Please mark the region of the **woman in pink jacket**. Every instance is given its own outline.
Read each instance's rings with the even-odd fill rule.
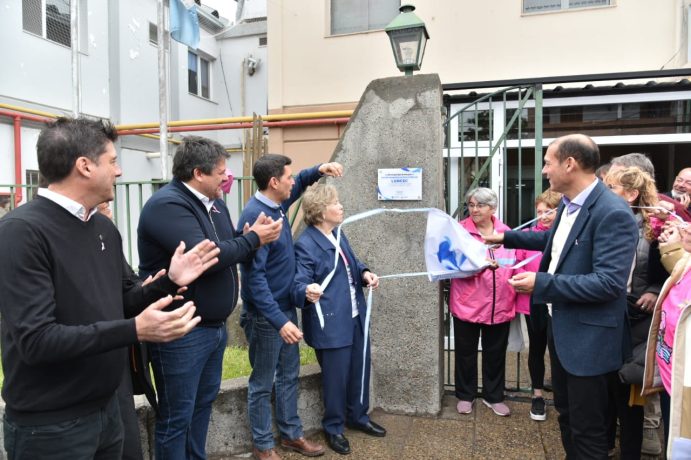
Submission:
[[[513,270],[498,265],[512,265],[515,260],[515,252],[500,246],[494,249],[488,248],[487,255],[493,264],[472,277],[451,280],[449,308],[453,317],[455,346],[455,393],[458,398],[457,411],[462,414],[471,414],[478,387],[477,365],[478,340],[482,334],[482,401],[499,416],[510,416],[510,409],[504,402],[505,362],[510,322],[515,316],[515,292],[506,282],[513,274]],[[511,230],[494,216],[497,205],[497,195],[489,188],[477,188],[467,192],[466,201],[470,216],[459,223],[479,242],[485,236]]]
[[[546,421],[546,407],[543,395],[545,370],[544,358],[547,345],[547,327],[548,317],[546,304],[535,304],[531,306],[530,294],[518,294],[516,301],[516,313],[522,313],[525,317],[529,340],[528,365],[533,393],[530,414],[531,419],[538,421]],[[556,216],[556,210],[563,195],[546,189],[535,201],[538,220],[537,225],[524,231],[547,231],[551,228]],[[542,252],[519,249],[516,252],[517,260],[525,260],[537,254],[537,256],[518,271],[523,272],[538,272],[542,256]]]

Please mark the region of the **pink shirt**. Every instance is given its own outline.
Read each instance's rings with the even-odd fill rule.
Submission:
[[[656,359],[661,379],[667,393],[671,395],[671,386],[672,354],[676,329],[680,315],[686,305],[691,302],[691,276],[688,271],[679,282],[670,289],[662,305],[661,319],[660,326],[658,333],[656,349]]]

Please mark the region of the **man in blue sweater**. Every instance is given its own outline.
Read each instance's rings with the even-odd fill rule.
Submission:
[[[324,453],[324,447],[304,439],[301,422],[297,413],[297,393],[299,369],[299,354],[298,343],[303,335],[297,326],[297,312],[289,298],[296,267],[292,236],[290,226],[285,224],[278,240],[259,249],[252,260],[241,264],[243,312],[241,320],[249,345],[249,357],[253,369],[249,380],[248,397],[248,410],[254,446],[253,453],[256,459],[281,459],[274,449],[271,419],[271,394],[275,376],[276,388],[276,419],[280,434],[282,446],[308,456],[318,456]],[[253,174],[258,190],[244,208],[239,221],[239,229],[263,214],[275,220],[283,218],[292,204],[301,196],[305,189],[324,175],[342,177],[343,167],[338,163],[326,163],[303,170],[293,179],[290,158],[282,155],[267,154],[257,160],[253,169]]]
[[[155,431],[155,451],[157,459],[206,459],[205,446],[212,405],[220,387],[223,357],[227,339],[225,322],[237,303],[239,289],[236,263],[251,260],[258,247],[279,238],[283,221],[260,215],[235,233],[226,204],[219,198],[221,185],[226,179],[226,161],[228,154],[218,142],[197,136],[187,136],[177,148],[173,163],[173,180],[152,196],[141,211],[138,232],[138,244],[140,259],[140,275],[147,276],[166,266],[173,253],[176,241],[184,240],[189,246],[208,237],[220,248],[219,263],[194,282],[184,294],[185,298],[194,300],[202,322],[187,336],[166,344],[151,344],[150,349],[156,385],[159,396],[159,410]]]

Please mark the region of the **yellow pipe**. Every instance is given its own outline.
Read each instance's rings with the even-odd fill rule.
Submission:
[[[57,118],[58,115],[48,112],[37,110],[22,107],[8,104],[0,103],[0,108],[4,108],[10,110],[42,116],[47,117],[53,118]]]
[[[138,136],[149,138],[153,139],[160,140],[160,136],[151,134],[139,134]],[[179,144],[182,142],[181,141],[173,138],[169,138],[168,141],[168,143]]]
[[[266,115],[261,117],[263,121],[282,121],[308,119],[351,117],[353,110],[342,110],[340,111],[328,111],[278,114]],[[170,121],[168,127],[183,126],[192,126],[210,124],[221,124],[230,123],[253,122],[252,116],[245,116],[242,117],[186,120]],[[0,103],[1,108],[53,118],[57,118],[59,115],[51,113],[8,104]],[[115,126],[117,130],[125,130],[151,128],[160,127],[159,123],[154,122],[150,123],[124,124]],[[159,136],[150,135],[142,135],[146,137],[157,138]]]
[[[348,117],[352,115],[353,110],[345,110],[341,111],[332,111],[282,114],[275,114],[262,116],[262,121],[280,121],[323,118],[331,118]],[[191,126],[213,124],[218,124],[252,122],[253,118],[248,115],[243,117],[185,120],[172,121],[168,123],[168,127],[183,126]],[[152,128],[160,127],[159,123],[145,123],[121,125],[115,126],[119,130],[126,130]]]

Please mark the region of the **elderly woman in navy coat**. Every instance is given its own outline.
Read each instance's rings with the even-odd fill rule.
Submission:
[[[323,397],[325,409],[322,424],[329,447],[341,454],[350,454],[350,446],[344,435],[344,425],[374,436],[384,437],[387,430],[368,419],[370,362],[369,347],[364,368],[364,396],[361,404],[361,392],[363,377],[364,328],[366,304],[362,290],[364,285],[377,288],[379,278],[357,259],[342,231],[338,247],[336,229],[343,220],[343,208],[339,201],[336,189],[331,185],[315,184],[304,193],[302,204],[304,219],[308,226],[295,244],[297,271],[292,295],[295,303],[302,308],[303,329],[305,341],[316,350],[316,355],[322,370]],[[320,324],[314,304],[318,299],[323,313],[324,329]],[[322,293],[320,285],[332,270],[336,267],[334,276]]]

